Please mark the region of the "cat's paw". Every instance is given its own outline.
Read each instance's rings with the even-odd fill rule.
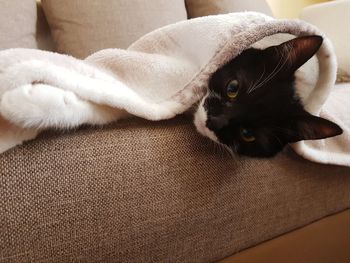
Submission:
[[[64,91],[47,85],[37,84],[39,85],[25,85],[7,92],[2,97],[0,105],[0,112],[4,117],[13,123],[23,127],[34,127],[41,128],[52,127],[73,126],[78,125],[80,121],[76,117],[80,115],[78,110],[79,102],[73,93]]]
[[[150,106],[151,109],[148,116],[146,116],[146,118],[152,120],[157,121],[159,120],[170,119],[186,111],[188,108],[187,106],[179,102],[175,101],[165,101],[159,104],[154,104]]]
[[[47,126],[43,124],[48,122],[47,117],[49,115],[56,109],[61,110],[60,104],[54,94],[47,94],[47,92],[42,93],[38,92],[40,89],[35,88],[31,85],[26,85],[13,89],[3,94],[0,104],[0,111],[2,116],[3,116],[12,123],[22,127],[36,127]]]
[[[52,86],[41,84],[35,85],[26,85],[10,91],[6,92],[3,96],[0,102],[0,111],[1,115],[11,122],[19,126],[24,127],[47,128],[51,127],[64,128],[70,128],[85,124],[92,124],[96,125],[105,124],[118,119],[123,118],[128,115],[123,111],[105,106],[96,104],[80,99],[75,93],[57,88]]]

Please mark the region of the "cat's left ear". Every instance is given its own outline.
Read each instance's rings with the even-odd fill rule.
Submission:
[[[327,138],[336,136],[342,134],[343,130],[336,124],[326,119],[320,117],[314,116],[308,113],[293,118],[288,122],[294,127],[287,132],[287,138],[288,142],[294,142],[304,140],[314,140]]]
[[[276,54],[278,60],[282,55],[286,59],[284,63],[283,69],[284,73],[288,75],[293,74],[300,67],[305,63],[318,51],[322,44],[323,40],[322,36],[315,35],[307,36],[297,37],[281,44],[280,45],[269,48],[272,53]]]

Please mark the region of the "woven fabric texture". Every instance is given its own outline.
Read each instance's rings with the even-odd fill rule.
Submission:
[[[19,47],[37,48],[36,39],[35,39],[37,16],[36,4],[35,0],[0,0],[0,50]]]
[[[163,26],[187,19],[187,15],[184,0],[154,0],[150,1],[138,0],[124,0],[120,1],[110,0],[99,1],[93,0],[41,0],[46,17],[51,28],[53,39],[59,52],[75,56],[79,58],[83,58],[99,50],[107,48],[126,48],[132,43],[145,34]]]
[[[207,139],[199,136],[188,117],[180,117],[173,120],[153,123],[135,119],[113,124],[102,129],[85,127],[74,133],[65,134],[54,132],[43,134],[40,139],[9,151],[0,156],[0,252],[0,262],[208,262],[219,259],[328,215],[350,207],[350,168],[327,166],[308,162],[288,151],[270,160],[262,159],[232,158],[213,146]]]

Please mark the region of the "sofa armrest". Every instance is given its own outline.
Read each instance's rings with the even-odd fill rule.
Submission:
[[[123,121],[101,128],[86,127],[70,133],[52,132],[43,134],[37,139],[0,155],[0,261],[17,262],[40,261],[61,262],[212,262],[336,212],[350,207],[350,168],[328,166],[308,162],[288,151],[272,159],[233,158],[214,147],[211,142],[196,132],[191,120],[186,117],[180,117],[169,121],[152,122],[136,119]]]

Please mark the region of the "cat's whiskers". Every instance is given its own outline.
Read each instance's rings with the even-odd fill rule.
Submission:
[[[226,145],[221,143],[219,143],[219,145],[226,157],[227,155],[227,154],[231,157],[235,159],[235,157],[236,157],[234,153],[231,148]]]
[[[285,64],[287,60],[286,59],[284,63],[282,63],[283,58],[282,55],[278,63],[272,72],[260,83],[253,89],[252,89],[250,93],[261,87],[267,83],[269,81],[275,76],[278,74]]]
[[[278,63],[274,69],[264,81],[259,84],[253,89],[248,93],[250,93],[263,86],[264,85],[274,77],[282,70],[284,66],[290,59],[290,54],[291,56],[290,50],[291,52],[292,48],[291,46],[288,46],[285,48],[289,50],[284,50],[284,54],[281,53],[280,56],[281,57]],[[284,62],[282,63],[283,58],[285,58]],[[279,50],[276,51],[279,52]],[[287,56],[284,56],[285,55]]]
[[[217,93],[213,91],[209,90],[209,93],[208,98],[210,96],[212,98],[216,98],[220,100],[221,98],[221,96]]]
[[[281,56],[279,61],[273,71],[261,82],[253,89],[252,88],[251,92],[264,85],[271,77],[275,76],[275,71],[280,68],[281,62],[282,64],[283,57]],[[276,72],[276,73],[277,74],[279,71]]]
[[[281,146],[283,146],[284,145],[280,139],[281,138],[277,138],[279,137],[273,133],[270,134],[278,141]]]
[[[234,146],[235,150],[233,150],[229,147],[225,145],[224,144],[225,148],[229,154],[233,159],[237,160],[237,153],[236,155],[237,151],[237,148],[235,144],[233,144],[233,148]]]
[[[221,144],[217,144],[219,149],[220,149],[221,155],[221,157],[223,157],[227,156],[227,151]]]
[[[219,154],[219,152],[221,156],[222,153],[221,148],[220,148],[218,143],[212,140],[210,140],[211,142],[211,144],[216,154]]]
[[[234,146],[235,150],[233,150],[228,146],[227,145],[222,143],[218,143],[225,153],[225,154],[229,154],[230,156],[231,157],[235,159],[237,158],[235,157],[237,157],[235,153],[237,152],[237,148],[235,144],[233,144],[233,148]]]
[[[236,156],[233,150],[231,148],[226,145],[222,143],[216,141],[210,140],[216,153],[220,152],[221,157],[227,157],[228,155],[234,159],[236,159]]]
[[[254,82],[247,90],[248,95],[250,92],[251,94],[251,91],[255,89],[256,85],[260,84],[259,83],[262,79],[265,73],[266,69],[265,65],[264,64],[264,68],[263,72],[257,81]]]

